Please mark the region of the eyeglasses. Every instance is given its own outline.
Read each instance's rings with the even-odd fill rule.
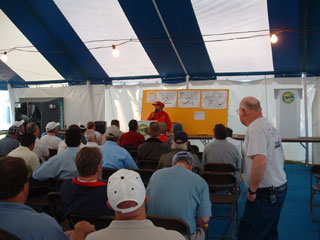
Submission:
[[[237,115],[239,115],[240,109],[242,108],[240,108],[236,110]]]

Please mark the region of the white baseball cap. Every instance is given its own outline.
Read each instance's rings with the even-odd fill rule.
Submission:
[[[15,121],[12,126],[20,127],[20,126],[24,124],[25,121],[23,120],[19,121]]]
[[[52,121],[53,122],[48,122],[46,126],[46,131],[50,131],[54,129],[59,126],[60,126],[60,123]]]
[[[78,125],[81,130],[86,130],[87,128],[86,129],[86,124],[83,122],[79,122]]]
[[[120,136],[120,132],[121,133],[118,127],[113,125],[111,126],[110,126],[106,129],[106,133],[107,137],[116,137]]]
[[[145,200],[146,194],[145,187],[139,174],[132,170],[124,169],[120,169],[109,177],[108,181],[107,194],[109,202],[112,208],[116,211],[123,213],[129,213],[134,211],[141,207]],[[125,209],[118,208],[119,204],[126,201],[133,201],[137,203],[136,206]]]

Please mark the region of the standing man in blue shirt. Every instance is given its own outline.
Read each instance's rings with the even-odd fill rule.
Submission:
[[[125,169],[132,168],[138,168],[136,164],[127,150],[121,147],[117,144],[117,142],[121,133],[118,127],[117,127],[113,125],[106,129],[105,135],[107,140],[103,146],[101,146],[101,151],[103,156],[102,167],[105,168],[113,168],[118,169],[127,168]]]

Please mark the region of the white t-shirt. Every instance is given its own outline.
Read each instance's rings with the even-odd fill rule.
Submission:
[[[37,138],[36,137],[35,145],[33,151],[38,156],[41,161],[42,162],[46,161],[46,158],[49,157],[49,150],[47,146],[46,146],[44,142]]]
[[[97,142],[100,146],[101,145],[102,139],[102,134],[99,132],[95,131],[95,134],[97,138]]]
[[[46,135],[41,137],[41,141],[42,141],[44,145],[48,147],[48,149],[54,149],[58,150],[59,143],[63,140],[56,136]]]
[[[244,157],[243,172],[243,176],[246,186],[249,187],[250,181],[251,172],[252,164],[252,160],[253,156],[258,154],[263,155],[267,157],[267,163],[266,168],[263,179],[259,187],[260,188],[264,188],[273,186],[276,187],[283,185],[286,181],[286,175],[283,168],[284,164],[284,157],[280,134],[277,131],[274,126],[270,123],[264,118],[262,117],[257,119],[249,125],[244,141],[243,148]]]

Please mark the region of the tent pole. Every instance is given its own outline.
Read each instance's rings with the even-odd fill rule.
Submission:
[[[167,28],[160,12],[156,3],[156,0],[152,0],[153,4],[158,15],[160,20],[169,40],[174,51],[186,76],[187,79],[188,73],[178,52],[173,41],[169,32]]]
[[[304,105],[305,123],[305,137],[307,137],[309,136],[308,131],[309,131],[308,126],[308,110],[307,93],[307,74],[305,72],[303,73],[302,74],[303,87],[304,93]],[[308,164],[309,154],[309,145],[310,144],[306,143],[306,151],[305,162],[306,166]],[[312,160],[312,165],[313,163],[313,158]]]
[[[186,89],[189,89],[190,77],[189,75],[186,75]]]
[[[9,96],[10,108],[11,124],[12,125],[15,120],[15,97],[10,83],[7,84],[7,85]]]

